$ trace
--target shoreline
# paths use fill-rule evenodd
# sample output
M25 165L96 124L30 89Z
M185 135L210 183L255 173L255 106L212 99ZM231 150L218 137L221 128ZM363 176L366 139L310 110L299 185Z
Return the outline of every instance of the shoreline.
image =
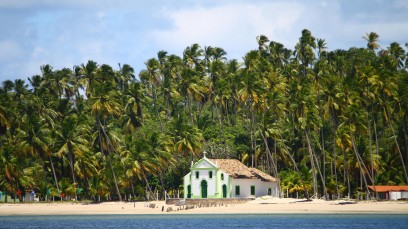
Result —
M19 216L42 215L131 215L156 215L160 214L164 215L185 214L212 214L216 215L223 214L320 214L408 214L408 201L358 201L360 202L338 200L334 201L317 200L309 201L303 201L300 199L290 199L270 198L266 199L258 198L255 200L240 204L231 204L208 207L197 207L187 210L183 207L172 205L166 205L164 201L136 202L104 202L98 203L84 202L68 202L4 203L0 203L0 216ZM155 204L155 208L150 208L149 204ZM171 208L171 211L167 211Z

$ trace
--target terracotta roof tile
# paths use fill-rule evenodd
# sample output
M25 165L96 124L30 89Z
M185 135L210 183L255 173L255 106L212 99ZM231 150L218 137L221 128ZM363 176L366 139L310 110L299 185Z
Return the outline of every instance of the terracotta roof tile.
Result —
M230 175L231 177L236 178L245 178L252 179L256 178L253 175L244 164L235 159L208 159L216 165L221 169Z
M253 174L257 177L263 181L265 181L276 182L277 180L277 179L268 174L265 173L255 168L249 168L249 169L252 173Z
M236 179L237 178L255 179L257 178L262 180L263 181L276 181L276 178L273 177L257 169L253 168L249 168L239 161L235 159L209 159L210 161L216 165L222 170L229 174L232 177Z
M381 192L398 191L408 191L408 186L375 186L376 192ZM370 190L374 191L374 186L368 186Z

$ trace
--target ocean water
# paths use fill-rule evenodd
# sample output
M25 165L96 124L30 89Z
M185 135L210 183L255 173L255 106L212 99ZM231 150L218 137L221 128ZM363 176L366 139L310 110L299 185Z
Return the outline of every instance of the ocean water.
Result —
M0 228L150 228L199 228L203 229L212 228L377 228L375 229L384 228L388 229L393 228L408 228L408 214L404 215L346 214L259 214L253 215L249 214L219 215L166 215L78 215L56 216L0 216Z

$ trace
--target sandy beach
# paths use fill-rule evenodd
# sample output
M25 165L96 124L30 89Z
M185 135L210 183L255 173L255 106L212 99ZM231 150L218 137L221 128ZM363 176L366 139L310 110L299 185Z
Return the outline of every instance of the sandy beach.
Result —
M357 213L362 214L408 214L408 201L362 201L358 202L350 201L329 201L319 200L307 201L296 199L264 198L266 199L258 198L257 199L243 204L228 205L213 207L204 207L185 210L180 209L180 207L172 205L165 205L164 201L140 202L114 202L92 203L59 202L49 203L26 203L22 204L18 203L4 203L0 204L0 216L17 215L72 215L95 214L286 214L290 213L299 214L334 214L338 213L343 214L353 214ZM155 204L155 209L147 206L151 204ZM173 211L167 212L168 207L171 207Z

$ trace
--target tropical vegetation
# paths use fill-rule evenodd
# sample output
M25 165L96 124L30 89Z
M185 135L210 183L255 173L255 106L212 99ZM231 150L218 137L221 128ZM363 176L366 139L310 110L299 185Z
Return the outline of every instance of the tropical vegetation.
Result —
M70 68L56 69L49 65L41 65L41 74L29 77L27 81L20 79L3 81L0 89L0 190L17 199L27 190L34 190L42 201L57 198L100 201L105 200L164 199L164 195L176 196L182 192L182 177L187 174L192 161L197 161L205 150L211 158L235 158L249 166L256 167L278 178L282 191L282 196L316 198L366 197L370 185L389 185L408 184L407 168L408 164L408 62L407 47L394 42L387 47L379 47L379 35L373 32L364 35L367 47L328 51L326 40L314 37L306 28L292 50L264 35L258 36L254 48L244 55L242 60L228 60L226 51L222 48L193 44L185 48L182 57L162 51L145 62L145 69L137 74L128 63L114 67L92 61Z

